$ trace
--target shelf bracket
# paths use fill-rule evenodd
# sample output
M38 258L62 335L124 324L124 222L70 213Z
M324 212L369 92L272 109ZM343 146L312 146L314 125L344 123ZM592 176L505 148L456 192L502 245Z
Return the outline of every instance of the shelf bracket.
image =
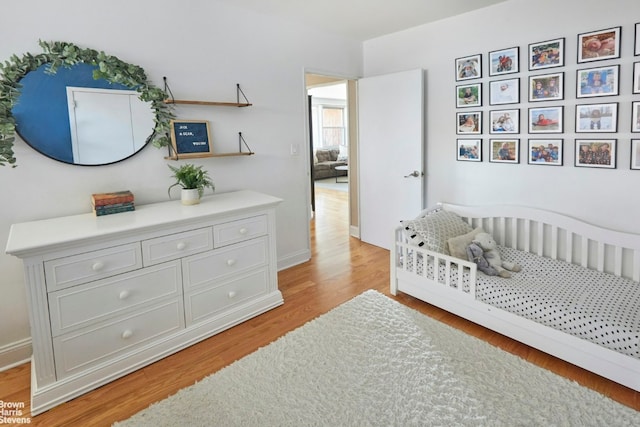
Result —
M175 99L171 90L168 84L166 76L163 76L164 86L164 91L166 96L167 94L167 99L171 98L172 104L175 100Z
M250 102L242 90L239 83L236 84L237 92L237 103L239 104L251 104ZM240 98L240 94L244 98L244 102L242 103L241 103Z
M239 132L239 152L242 153L243 145L247 148L249 154L254 154L254 153L250 148L246 142L243 136L242 137L242 132Z

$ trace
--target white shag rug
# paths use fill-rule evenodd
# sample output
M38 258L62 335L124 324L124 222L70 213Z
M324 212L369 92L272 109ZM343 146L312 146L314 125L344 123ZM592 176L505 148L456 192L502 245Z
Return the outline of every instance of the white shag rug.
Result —
M116 425L120 427L159 426L474 426L622 426L640 425L640 413L606 397L428 317L371 289L214 374Z

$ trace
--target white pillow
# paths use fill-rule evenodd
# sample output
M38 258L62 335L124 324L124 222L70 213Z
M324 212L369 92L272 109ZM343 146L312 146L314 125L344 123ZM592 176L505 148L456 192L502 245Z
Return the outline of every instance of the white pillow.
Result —
M429 250L448 255L447 241L452 238L472 231L472 227L462 220L460 216L452 212L441 210L428 214L427 216L413 220L406 220L401 222L408 234L411 243Z

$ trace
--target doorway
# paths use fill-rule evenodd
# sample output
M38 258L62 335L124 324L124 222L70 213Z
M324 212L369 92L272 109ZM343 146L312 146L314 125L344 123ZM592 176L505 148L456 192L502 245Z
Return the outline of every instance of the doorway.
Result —
M322 191L335 191L344 193L337 198L346 200L348 234L359 238L358 220L357 185L357 149L356 80L311 73L305 73L305 81L308 98L308 138L310 173L311 217L316 218L322 213L316 196Z

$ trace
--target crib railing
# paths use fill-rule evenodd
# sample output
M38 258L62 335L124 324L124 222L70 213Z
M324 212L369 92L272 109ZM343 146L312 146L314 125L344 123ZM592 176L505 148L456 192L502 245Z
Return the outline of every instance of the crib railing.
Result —
M515 206L469 207L448 204L441 204L441 208L458 213L473 227L480 226L493 235L494 239L501 245L580 265L587 268L634 280L640 282L640 235L625 233L598 227L567 216L552 212Z
M400 272L408 273L414 277L429 279L432 282L463 293L471 298L475 298L477 271L477 267L475 263L421 248L409 242L402 227L398 227L395 231L395 237L391 252L391 281L393 286L397 286L396 275ZM454 275L451 274L454 269L458 271L457 278L453 279ZM468 285L464 286L464 276L468 277ZM430 263L434 267L431 269L427 268ZM391 292L395 292L394 287Z

